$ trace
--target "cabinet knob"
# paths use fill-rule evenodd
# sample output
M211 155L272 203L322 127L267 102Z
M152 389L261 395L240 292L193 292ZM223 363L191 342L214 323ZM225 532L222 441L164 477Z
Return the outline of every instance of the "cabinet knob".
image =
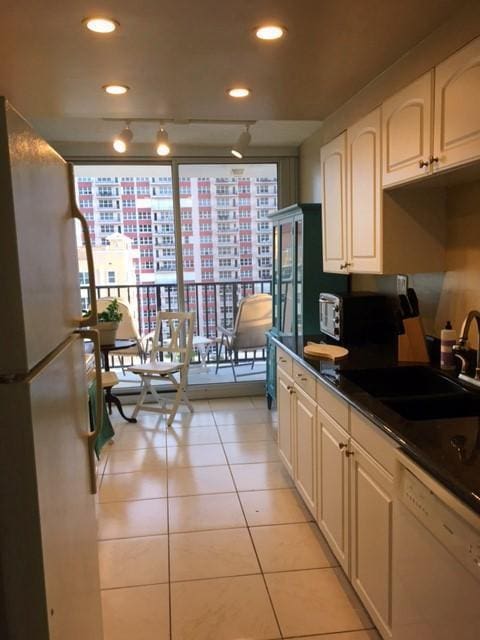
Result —
M345 454L347 457L355 455L354 454L354 452L352 451L348 451L348 449L345 453Z
M347 447L348 445L345 443L340 442L339 444L338 442L339 449L341 449L341 450Z
M352 265L350 264L352 263L345 262L345 263L340 265L340 269L342 270L347 268Z
M430 160L423 160L423 159L419 161L419 168L421 168L428 167L430 164Z
M429 158L429 165L440 162L439 161L439 157L436 157L432 155Z
M293 386L289 386L291 385L287 386L287 390L291 392L293 390Z

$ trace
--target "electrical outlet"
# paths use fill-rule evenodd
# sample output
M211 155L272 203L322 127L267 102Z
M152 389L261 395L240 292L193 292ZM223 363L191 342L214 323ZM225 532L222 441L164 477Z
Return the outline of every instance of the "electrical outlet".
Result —
M399 274L397 276L397 294L400 295L405 295L407 294L408 282L408 276Z

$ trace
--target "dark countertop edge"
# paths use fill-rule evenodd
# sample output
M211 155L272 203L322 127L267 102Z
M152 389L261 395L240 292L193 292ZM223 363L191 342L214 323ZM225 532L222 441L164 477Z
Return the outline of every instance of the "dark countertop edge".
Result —
M290 357L302 366L321 383L337 396L341 398L380 429L384 433L398 444L401 450L410 457L425 471L451 492L454 496L462 501L478 515L480 515L480 497L473 493L462 485L447 472L440 473L437 467L433 465L420 449L390 428L388 424L367 408L358 403L357 399L352 399L350 395L337 388L326 376L322 374L309 364L308 360L304 359L282 342L281 336L270 335L270 339L280 348L287 352Z

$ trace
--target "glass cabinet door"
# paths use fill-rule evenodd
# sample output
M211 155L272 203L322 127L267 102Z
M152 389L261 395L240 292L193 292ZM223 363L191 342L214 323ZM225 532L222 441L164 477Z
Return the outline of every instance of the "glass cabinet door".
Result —
M295 266L296 288L296 331L297 335L303 335L303 252L303 247L304 243L303 232L303 220L300 218L295 221L295 252L296 262ZM315 277L313 273L310 277Z
M280 262L280 250L279 227L275 224L272 229L273 237L273 254L272 258L273 268L272 274L273 292L272 291L273 299L273 309L272 326L279 328L279 284Z
M280 316L279 320L280 330L284 335L293 335L295 332L295 310L293 270L294 264L294 236L293 231L294 227L292 222L286 222L280 225L280 239L281 243L280 252L280 268L279 272L280 288Z

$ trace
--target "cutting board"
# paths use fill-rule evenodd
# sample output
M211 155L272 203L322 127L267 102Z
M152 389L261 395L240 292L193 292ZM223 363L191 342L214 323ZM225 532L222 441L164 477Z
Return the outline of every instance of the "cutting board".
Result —
M349 352L348 349L339 346L309 342L304 347L304 355L321 358L329 359L335 361L347 357Z

